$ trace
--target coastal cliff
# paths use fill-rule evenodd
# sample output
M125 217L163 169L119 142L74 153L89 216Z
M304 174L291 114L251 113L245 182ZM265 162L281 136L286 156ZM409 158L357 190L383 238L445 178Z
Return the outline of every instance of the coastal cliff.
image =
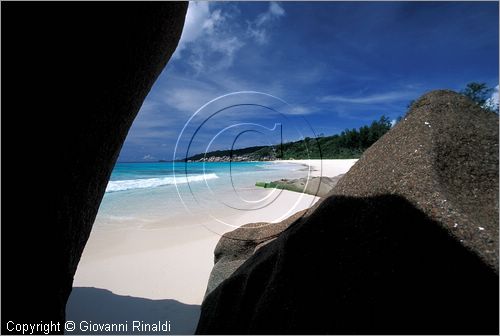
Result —
M307 212L276 225L281 233L262 237L263 232L239 229L223 236L216 250L216 262L202 307L197 334L252 333L256 334L385 333L471 333L498 334L498 116L477 106L464 97L450 91L433 91L419 99L405 118L371 147L338 183L330 195Z

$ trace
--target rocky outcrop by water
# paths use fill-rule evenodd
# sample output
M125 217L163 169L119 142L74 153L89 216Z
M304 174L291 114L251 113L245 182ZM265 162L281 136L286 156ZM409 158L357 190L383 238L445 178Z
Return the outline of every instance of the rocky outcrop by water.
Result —
M414 104L407 117L372 146L335 187L331 196L316 204L307 215L292 220L280 234L256 250L258 240L252 240L252 230L239 231L238 238L246 243L229 243L231 232L220 241L216 262L237 255L237 266L227 270L211 284L203 304L197 334L232 333L280 334L361 333L477 333L498 334L498 116L481 109L460 95L449 91L435 91L424 96Z
M334 177L318 176L312 177L306 177L295 179L282 179L268 183L263 183L259 182L255 185L266 188L274 188L288 190L297 192L301 192L312 195L320 197L326 197L333 189L343 175L344 174L339 175Z

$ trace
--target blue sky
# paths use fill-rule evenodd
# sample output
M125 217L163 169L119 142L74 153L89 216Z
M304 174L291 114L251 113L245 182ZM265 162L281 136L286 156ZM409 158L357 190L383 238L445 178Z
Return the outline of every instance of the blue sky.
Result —
M288 103L292 116L306 119L315 133L336 134L347 128L357 128L379 118L383 114L393 119L405 113L408 102L433 89L461 90L469 81L485 82L492 87L497 86L499 69L498 2L199 2L190 4L183 33L177 50L148 95L130 131L119 158L120 161L141 161L164 159L172 159L176 142L186 122L202 105L219 96L236 91L258 91L278 97ZM262 123L270 129L276 121L263 110L235 111L225 119L228 123L243 122ZM204 145L215 135L208 130L191 149L190 154L205 150ZM265 144L264 140L255 134L238 143L238 147ZM228 137L209 149L227 148L232 144ZM224 127L222 120L206 126L212 129Z

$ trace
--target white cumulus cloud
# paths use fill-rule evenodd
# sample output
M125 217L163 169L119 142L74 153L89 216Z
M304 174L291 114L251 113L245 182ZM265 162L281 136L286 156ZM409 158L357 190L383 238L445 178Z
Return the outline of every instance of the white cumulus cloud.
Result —
M229 14L225 13L220 9L212 9L213 5L206 1L190 1L182 34L177 48L172 59L179 59L182 57L187 57L187 63L198 73L210 69L214 70L228 67L232 65L235 54L244 44L236 35L230 34L227 21ZM215 64L209 64L208 57L215 53L217 53L217 60Z
M275 2L270 2L269 6L267 11L258 15L256 19L252 22L248 22L247 34L255 40L259 44L266 44L269 40L269 34L268 32L271 27L272 23L281 17L285 15L285 11L279 3Z
M489 97L485 103L485 106L493 110L494 110L498 111L499 105L499 85L497 85L493 91L493 92L490 98Z
M334 102L341 103L364 104L387 103L411 99L411 98L415 96L413 92L405 92L396 91L392 92L388 92L377 94L358 96L350 96L332 95L324 96L319 99L320 102Z
M272 15L277 16L283 16L285 13L284 9L279 5L280 4L276 2L272 2L271 1L269 10Z
M247 22L246 28L241 26L241 18L236 14L234 6L222 5L205 1L190 1L182 34L177 48L172 58L176 60L184 58L197 75L203 72L213 72L231 67L239 50L248 43L256 43L262 45L268 43L270 39L270 31L278 20L285 15L285 9L277 2L270 2L268 8L263 12L259 14L252 20Z
M191 1L186 14L184 26L178 46L173 56L175 58L179 58L188 43L193 42L203 35L205 27L213 30L216 21L220 20L220 12L214 13L212 19L212 15L209 10L209 3L201 1L197 2Z

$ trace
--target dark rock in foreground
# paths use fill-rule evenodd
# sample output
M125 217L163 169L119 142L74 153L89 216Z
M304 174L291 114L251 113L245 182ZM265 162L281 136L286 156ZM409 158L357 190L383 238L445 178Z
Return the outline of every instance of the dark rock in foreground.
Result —
M498 116L494 113L481 109L465 97L449 91L436 91L426 95L416 102L409 114L388 133L365 152L363 156L339 182L334 192L338 195L366 197L383 194L395 194L403 196L436 221L465 246L473 251L498 272L498 237L499 177Z
M256 334L389 333L409 333L498 334L498 278L496 261L498 256L498 118L479 109L463 97L449 91L437 91L426 95L416 103L407 118L377 142L336 186L333 195L316 204L308 215L297 219L275 239L257 249L249 248L242 253L227 242L222 243L227 247L218 258L240 255L239 267L206 296L197 330L200 334L252 333ZM239 231L238 239L253 238ZM459 226L449 228L450 219ZM459 232L452 231L462 226Z
M397 196L380 196L371 198L332 197L327 199L306 219L292 226L274 241L261 248L205 299L197 332L204 334L235 333L277 334L368 333L496 333L498 329L498 276L472 253L448 235L446 231L407 201Z
M276 224L262 223L252 223L244 225L237 229L227 233L222 236L217 245L214 252L214 266L211 272L205 297L224 280L226 279L240 266L261 247L273 240L297 220L309 214L311 210L303 210ZM331 191L343 174L331 178L329 177L310 177L308 182L307 178L291 179L293 180L283 179L272 182L270 187L267 183L262 186L306 193L321 197L325 197Z
M277 224L262 223L253 223L244 225L237 229L223 235L219 241L214 251L214 265L208 282L206 296L216 288L222 281L226 279L240 266L260 248L273 240L289 227L296 220L308 214L309 210L304 210L297 213Z
M1 168L11 182L4 194L11 195L8 199L9 205L2 207L2 334L11 333L6 328L7 322L24 323L64 323L65 308L79 260L88 238L109 178L129 129L147 94L175 50L182 32L188 2L145 3L132 3L122 6L89 3L33 4L29 5L17 3L2 4L2 28L12 38L4 40L2 55L11 68L1 75L11 90L5 95L16 108L9 111L11 129L23 135L23 144L17 140L18 136L6 137L3 145L16 153L22 152L26 142L34 145L29 155L18 155ZM22 91L27 87L29 98L24 95L22 104L18 104ZM34 163L38 163L36 171L36 182L25 177L34 175ZM19 190L30 190L27 196L19 197Z

